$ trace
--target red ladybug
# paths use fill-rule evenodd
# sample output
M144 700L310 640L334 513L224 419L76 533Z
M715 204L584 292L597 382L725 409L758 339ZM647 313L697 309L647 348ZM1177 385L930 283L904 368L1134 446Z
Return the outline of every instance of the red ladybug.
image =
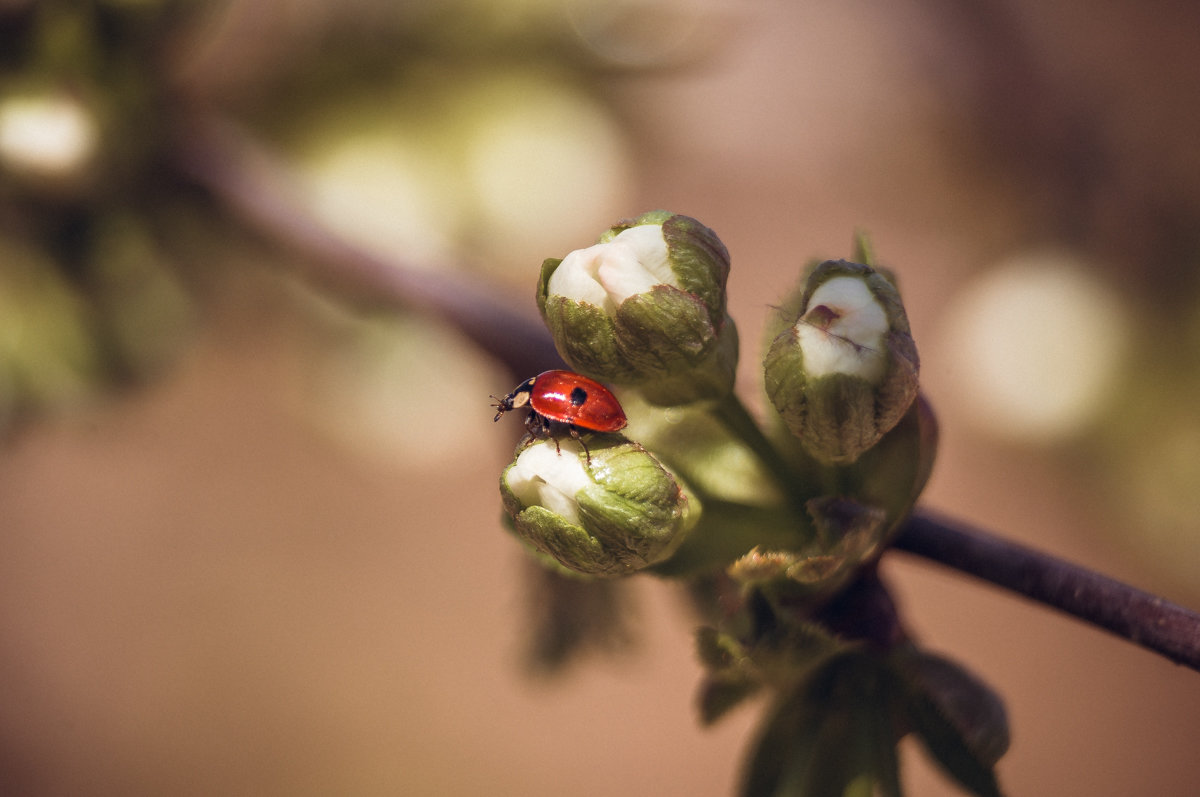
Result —
M557 448L557 438L565 432L582 444L590 465L590 452L579 434L585 431L608 433L617 431L627 426L627 419L616 397L602 384L583 376L566 370L549 370L525 381L503 398L493 396L497 412L493 420L497 422L505 412L527 406L531 409L525 423L529 437L536 439L554 439Z

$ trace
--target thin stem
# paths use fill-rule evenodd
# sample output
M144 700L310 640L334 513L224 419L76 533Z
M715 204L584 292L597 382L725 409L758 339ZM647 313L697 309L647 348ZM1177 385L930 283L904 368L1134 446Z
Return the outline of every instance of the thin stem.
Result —
M1200 671L1200 614L1091 570L955 522L945 521L925 512L918 512L904 525L893 547L926 558L992 583L1087 622L1162 655L1176 663Z
M747 445L764 466L783 493L791 499L795 498L797 485L803 483L796 471L779 452L775 445L768 439L736 393L731 392L712 410L716 418L733 434Z
M777 485L790 502L802 515L806 515L805 501L817 495L836 495L843 492L845 472L841 467L822 465L804 454L804 459L797 463L789 462L771 440L767 438L744 404L736 394L732 393L714 408L714 414L727 429L746 444L765 467Z

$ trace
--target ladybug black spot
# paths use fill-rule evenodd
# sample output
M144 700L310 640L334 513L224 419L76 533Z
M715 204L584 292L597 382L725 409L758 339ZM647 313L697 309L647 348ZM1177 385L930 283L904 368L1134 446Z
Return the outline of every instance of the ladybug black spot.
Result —
M576 386L570 391L569 399L572 405L578 407L584 405L588 397L586 390L581 387Z

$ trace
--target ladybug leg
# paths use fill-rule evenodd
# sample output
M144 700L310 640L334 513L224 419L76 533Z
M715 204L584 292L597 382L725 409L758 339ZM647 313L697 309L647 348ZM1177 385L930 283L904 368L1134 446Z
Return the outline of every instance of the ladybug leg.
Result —
M590 451L586 443L582 438L579 430L575 426L569 427L569 432L572 438L579 442L585 452L587 466L590 467L591 465Z
M531 411L526 419L527 436L533 439L552 439L556 447L556 452L561 456L561 451L558 439L554 432L550 420L538 413Z

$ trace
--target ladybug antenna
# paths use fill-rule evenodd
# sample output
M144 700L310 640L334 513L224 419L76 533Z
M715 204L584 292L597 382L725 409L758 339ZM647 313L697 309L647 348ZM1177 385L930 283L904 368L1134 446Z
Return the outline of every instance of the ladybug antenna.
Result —
M490 406L497 410L496 414L494 417L494 422L498 421L504 413L513 409L511 403L505 398L498 397L494 395L488 396L495 401Z

